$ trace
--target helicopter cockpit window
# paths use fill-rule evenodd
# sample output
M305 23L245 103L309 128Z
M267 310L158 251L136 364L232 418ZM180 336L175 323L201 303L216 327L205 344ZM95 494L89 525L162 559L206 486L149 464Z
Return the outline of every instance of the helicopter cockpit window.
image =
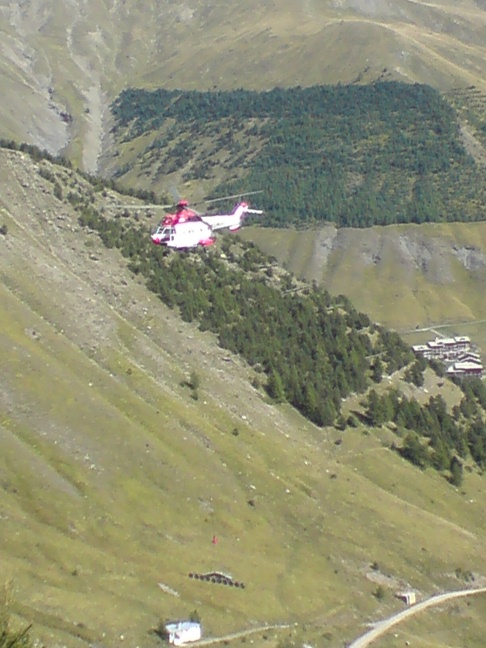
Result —
M174 229L171 227L162 227L164 228L159 228L160 230L160 236L164 239L170 239L174 232Z

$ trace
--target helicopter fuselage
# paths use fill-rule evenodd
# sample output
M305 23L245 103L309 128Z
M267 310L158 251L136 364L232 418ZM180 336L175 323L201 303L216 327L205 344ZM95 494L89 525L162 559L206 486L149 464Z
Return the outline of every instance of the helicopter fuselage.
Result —
M248 213L261 214L261 210L250 209L246 202L239 203L230 214L199 214L188 208L186 201L181 201L175 214L167 214L151 237L155 244L178 249L186 249L198 246L208 246L213 244L215 239L213 232L218 229L227 228L231 231L235 231L241 227L244 218Z
M183 249L192 248L200 245L205 246L211 245L214 241L211 227L199 220L193 220L170 225L160 225L152 235L152 241L155 244L177 249Z

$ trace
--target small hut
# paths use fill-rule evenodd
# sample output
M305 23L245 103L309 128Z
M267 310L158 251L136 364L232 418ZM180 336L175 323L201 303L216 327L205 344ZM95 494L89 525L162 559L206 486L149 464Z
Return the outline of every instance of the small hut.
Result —
M404 591L396 594L396 597L403 601L407 606L411 606L415 604L416 602L416 593L413 591Z
M183 621L166 624L165 629L169 643L177 646L181 646L187 643L198 641L202 635L202 631L200 623L188 621Z

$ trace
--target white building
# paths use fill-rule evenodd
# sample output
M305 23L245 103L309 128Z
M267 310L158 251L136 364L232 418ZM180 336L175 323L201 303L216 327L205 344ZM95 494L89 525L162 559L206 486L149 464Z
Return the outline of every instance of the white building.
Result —
M436 337L434 341L430 341L425 344L415 345L412 347L415 354L420 355L427 359L451 360L455 359L461 354L469 352L471 345L469 336L457 336L452 338L442 338Z
M200 623L187 621L182 622L170 623L165 626L165 628L169 643L179 646L201 639L202 631Z
M407 606L411 606L416 604L416 593L413 591L403 591L405 592L400 592L396 594L397 598L405 602Z
M483 366L480 360L471 359L473 360L461 361L456 362L449 366L446 373L450 376L476 376L481 377L483 370Z

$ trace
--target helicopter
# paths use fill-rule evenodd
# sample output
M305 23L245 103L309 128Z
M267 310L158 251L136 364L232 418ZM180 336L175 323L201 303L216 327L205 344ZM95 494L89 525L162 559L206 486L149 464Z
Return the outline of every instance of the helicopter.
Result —
M214 243L215 239L212 229L209 224L205 223L194 211L188 208L187 201L180 201L176 207L176 213L166 215L154 232L151 235L151 239L154 244L176 249L186 249L198 246L208 247Z
M214 231L227 228L231 231L235 231L241 228L245 214L263 214L262 210L250 209L248 202L239 202L231 213L200 214L190 208L187 201L183 200L178 202L175 213L166 215L151 237L154 244L180 249L185 249L198 246L210 247L215 241Z
M247 202L243 201L238 202L231 213L207 213L201 214L191 208L187 200L178 200L174 213L166 214L151 236L152 243L175 249L184 250L200 246L205 247L211 246L216 241L214 232L227 227L231 232L240 229L247 214L256 214L261 215L264 211L250 208ZM203 202L210 203L235 198L241 198L242 194L238 194ZM141 207L145 209L156 208L167 208L167 205L146 205ZM257 191L244 194L248 195L261 192Z

